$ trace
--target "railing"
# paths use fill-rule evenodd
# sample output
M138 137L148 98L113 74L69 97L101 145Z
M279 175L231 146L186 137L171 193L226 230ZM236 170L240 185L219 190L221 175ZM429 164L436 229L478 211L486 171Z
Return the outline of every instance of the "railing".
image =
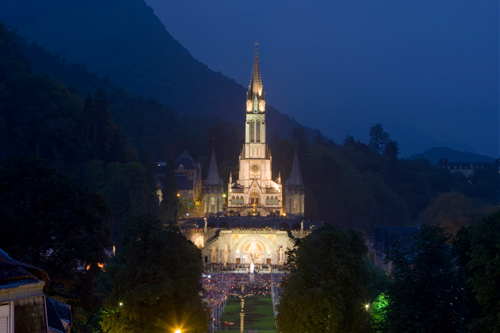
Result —
M225 231L228 231L232 233L245 233L264 234L274 234L281 231L282 230L272 229L263 229L245 228L241 228L235 227Z
M218 238L220 233L220 229L218 229L217 231L216 229L215 235L210 238L205 242L204 247L205 247L216 241Z

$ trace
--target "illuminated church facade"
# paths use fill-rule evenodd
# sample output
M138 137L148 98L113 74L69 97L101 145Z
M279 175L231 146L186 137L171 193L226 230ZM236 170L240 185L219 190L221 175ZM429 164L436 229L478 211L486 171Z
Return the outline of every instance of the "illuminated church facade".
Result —
M313 222L304 219L304 190L297 153L294 156L290 176L283 186L280 175L272 180L272 154L266 142L266 104L260 70L258 53L256 47L251 78L246 98L245 139L239 158L239 170L235 179L230 175L227 191L227 203L223 204L224 189L223 182L218 173L214 150L211 157L207 180L205 185L204 208L205 218L186 222L183 229L185 236L201 249L204 263L220 265L243 265L247 267L252 263L256 265L283 265L286 261L286 251L293 248L296 239L304 237L311 232L314 227Z
M241 216L253 215L258 216L281 215L285 212L283 202L283 188L280 175L276 180L272 179L272 154L266 143L266 107L265 94L262 83L258 53L256 47L254 58L251 79L246 98L245 141L239 157L239 167L238 180L233 182L231 174L228 186L228 200L227 207L228 211L236 213Z

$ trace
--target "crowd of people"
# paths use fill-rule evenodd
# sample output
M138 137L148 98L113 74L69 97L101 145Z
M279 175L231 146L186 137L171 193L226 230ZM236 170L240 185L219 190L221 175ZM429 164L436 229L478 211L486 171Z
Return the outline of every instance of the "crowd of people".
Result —
M245 273L214 271L216 272L203 274L201 281L204 290L202 296L209 306L211 311L213 325L212 330L216 328L221 328L221 324L220 320L226 304L229 298L243 298L255 296L268 297L273 297L273 306L279 302L279 288L283 279L287 273L279 273L265 274L257 273L253 274ZM243 270L246 265L241 265Z
M250 271L250 264L231 264L213 263L209 263L204 265L204 269L206 273L219 272L247 273L251 272ZM282 273L287 271L287 267L285 265L263 264L256 264L253 270L257 273Z

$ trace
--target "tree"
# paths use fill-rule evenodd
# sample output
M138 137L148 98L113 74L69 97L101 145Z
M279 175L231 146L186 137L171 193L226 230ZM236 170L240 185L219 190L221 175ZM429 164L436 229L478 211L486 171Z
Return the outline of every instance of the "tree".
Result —
M111 247L108 219L109 210L102 198L77 185L72 181L46 166L44 162L24 157L7 159L0 167L0 246L13 257L46 270L51 280L49 292L69 299L71 304L85 307L92 296L92 290L83 287L87 281L92 280L98 270L90 269L83 273L78 270L82 267L97 268L97 264L107 262L105 250Z
M107 332L158 332L173 331L177 328L181 328L183 332L206 332L208 328L208 312L201 299L200 293L202 288L200 280L203 269L200 250L191 242L187 240L177 227L163 227L160 221L150 216L145 215L131 220L123 242L118 248L116 257L111 260L108 269L112 285L112 295L107 299L103 318L102 329Z
M148 178L148 171L145 166L138 162L116 163L107 163L97 160L93 160L83 164L78 173L79 177L79 181L85 184L94 191L102 196L111 208L111 216L113 223L113 238L115 242L119 241L122 234L124 221L134 216L145 214L152 214L158 216L158 203L157 198L154 193L156 184L152 179Z
M499 332L500 328L500 301L500 211L498 211L472 226L464 228L460 231L454 245L455 252L458 256L458 262L465 275L468 286L469 297L467 307L471 310L468 317L468 329L473 332Z
M475 170L473 175L470 176L466 185L463 189L463 192L467 195L471 197L475 197L496 204L500 203L500 175L498 171L498 166Z
M390 250L387 257L392 263L391 277L394 279L387 292L389 300L387 316L391 329L395 332L428 332L445 330L452 332L462 332L464 328L463 321L465 311L464 298L456 266L454 265L447 236L443 233L443 228L436 226L423 226L421 230L415 237L413 242L400 247L393 246Z
M368 322L368 315L364 306L367 302L367 297L365 289L367 273L363 260L366 250L361 233L353 230L342 230L334 226L328 225L317 230L306 238L297 242L297 248L288 252L288 264L291 274L283 284L283 292L278 309L277 324L279 332L358 332L364 330Z
M388 156L392 158L396 159L399 153L399 148L397 142L393 140L388 140L383 150L384 155Z
M109 102L102 90L98 90L92 102L93 110L93 119L91 119L91 133L94 139L93 144L94 158L100 159L106 161L111 161L109 154L113 138L118 127L114 124L113 119L109 110Z
M439 225L445 229L453 238L461 227L467 226L483 218L492 212L490 207L485 205L478 200L470 198L462 194L456 192L442 193L434 199L420 216L419 220L421 224L430 224Z
M390 136L389 134L385 132L382 125L378 123L379 124L376 124L372 125L369 132L370 140L368 145L371 150L377 153L382 153L384 150L388 142L389 142ZM392 150L393 153L394 151L394 147L390 149Z
M169 159L167 162L166 169L165 181L164 186L162 190L162 200L160 205L161 209L161 214L162 220L166 223L170 224L174 224L177 222L181 208L181 204L179 199L178 194L175 177L175 163L173 159Z

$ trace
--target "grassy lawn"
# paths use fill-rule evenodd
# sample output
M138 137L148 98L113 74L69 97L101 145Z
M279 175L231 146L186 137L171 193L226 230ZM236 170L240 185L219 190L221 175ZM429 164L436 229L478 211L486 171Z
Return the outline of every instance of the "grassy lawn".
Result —
M272 299L269 297L255 297L251 298L245 299L245 315L244 319L245 327L245 331L250 330L255 330L271 332L275 332L275 327L272 304ZM227 303L221 319L222 327L225 321L234 323L232 330L238 331L240 328L240 314L241 304L239 298L230 298ZM223 327L221 331L225 331Z

